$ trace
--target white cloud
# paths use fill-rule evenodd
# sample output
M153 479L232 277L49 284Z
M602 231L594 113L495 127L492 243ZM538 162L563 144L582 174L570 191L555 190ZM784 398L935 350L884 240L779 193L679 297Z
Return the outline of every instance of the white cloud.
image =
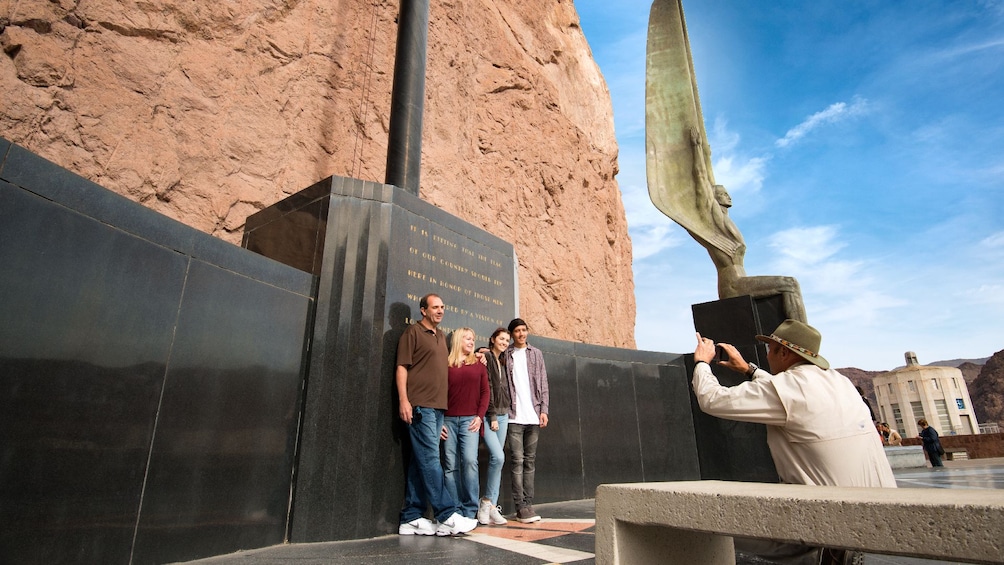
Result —
M997 304L1004 305L1004 285L998 284L983 284L978 287L970 290L965 293L971 302L975 304Z
M749 158L744 161L732 156L724 156L713 163L713 168L716 181L720 184L726 186L730 193L734 194L744 192L754 193L759 192L763 184L767 159L762 157Z
M837 226L827 225L808 228L792 228L775 233L769 237L768 245L780 253L782 263L792 263L791 267L805 266L812 267L829 258L845 247L844 243L836 241L838 230Z
M750 157L739 153L739 147L740 137L738 133L729 130L727 120L720 116L715 121L709 139L709 143L712 148L713 170L716 182L726 187L730 194L735 195L741 193L755 193L759 192L763 184L767 164L771 156Z
M1004 38L995 38L984 41L956 46L935 54L934 57L939 60L956 58L970 56L975 53L990 50L995 50L1004 46Z
M775 233L768 238L768 246L774 250L768 269L773 273L796 277L799 281L810 318L818 317L827 323L833 324L853 322L858 325L871 325L879 320L883 311L905 305L905 301L889 293L889 281L879 281L883 275L875 260L861 257L851 260L840 258L840 252L848 246L840 238L839 226L826 225L810 227L797 227Z
M980 245L993 249L1004 249L1004 231L999 231L983 239L980 243Z
M837 122L864 114L868 111L868 100L857 98L849 105L844 102L833 103L827 108L810 116L804 121L788 131L783 138L779 139L775 142L776 146L783 148L788 146L802 138L815 129L825 124Z

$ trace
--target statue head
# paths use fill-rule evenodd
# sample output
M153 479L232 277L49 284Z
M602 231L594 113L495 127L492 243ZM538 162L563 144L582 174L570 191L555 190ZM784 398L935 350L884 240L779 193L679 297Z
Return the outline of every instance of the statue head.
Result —
M716 201L724 208L730 208L732 205L732 200L730 195L727 191L723 185L714 185L714 193Z

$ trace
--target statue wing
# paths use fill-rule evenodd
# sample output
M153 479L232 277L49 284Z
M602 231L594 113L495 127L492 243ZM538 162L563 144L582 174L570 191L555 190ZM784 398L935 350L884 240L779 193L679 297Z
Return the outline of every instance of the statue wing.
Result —
M655 0L651 8L648 32L646 86L646 117L647 177L650 198L658 209L684 228L703 245L710 245L732 254L741 244L724 234L714 221L710 206L717 206L713 190L715 184L710 159L711 152L707 140L681 0ZM707 174L707 183L698 183L694 168L702 166ZM692 141L692 130L699 136L698 147ZM696 164L695 159L705 161Z

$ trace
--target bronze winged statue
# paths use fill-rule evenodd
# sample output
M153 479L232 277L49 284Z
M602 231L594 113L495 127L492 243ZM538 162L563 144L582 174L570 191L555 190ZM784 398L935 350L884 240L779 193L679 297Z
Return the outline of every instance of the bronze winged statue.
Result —
M700 101L681 0L655 0L651 8L648 33L646 84L646 160L649 195L656 207L683 228L707 250L718 271L719 299L750 295L756 298L775 295L782 295L786 317L806 322L806 315L798 282L791 276L748 276L744 269L745 242L738 228L728 215L731 199L724 187L715 183Z

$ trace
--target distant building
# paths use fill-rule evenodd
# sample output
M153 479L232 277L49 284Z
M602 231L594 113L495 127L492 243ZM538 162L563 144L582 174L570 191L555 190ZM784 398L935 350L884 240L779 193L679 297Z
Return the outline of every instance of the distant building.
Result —
M903 437L915 437L920 432L915 422L923 418L942 435L959 435L978 434L981 430L972 409L972 404L966 383L960 369L949 367L919 365L915 352L905 352L906 366L875 377L873 382L882 420L895 427Z

